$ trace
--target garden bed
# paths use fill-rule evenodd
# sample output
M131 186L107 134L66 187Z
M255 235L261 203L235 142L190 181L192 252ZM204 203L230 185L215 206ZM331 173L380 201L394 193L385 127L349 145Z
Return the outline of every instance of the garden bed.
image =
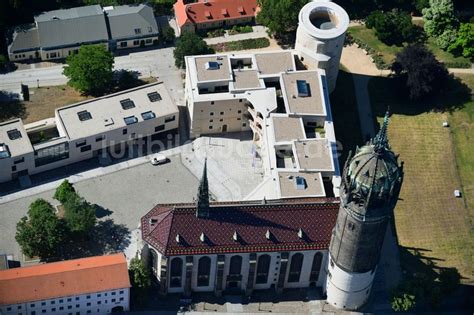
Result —
M263 48L270 46L270 42L268 38L258 38L254 39L248 39L244 40L221 43L209 46L217 52L238 51L243 50Z

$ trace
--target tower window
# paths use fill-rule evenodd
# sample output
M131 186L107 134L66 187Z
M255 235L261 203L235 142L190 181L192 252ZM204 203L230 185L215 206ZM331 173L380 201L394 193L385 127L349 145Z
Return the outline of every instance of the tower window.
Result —
M355 226L352 222L349 222L348 225L348 229L352 231L354 230Z
M334 267L334 263L332 259L330 261L330 265L333 269Z

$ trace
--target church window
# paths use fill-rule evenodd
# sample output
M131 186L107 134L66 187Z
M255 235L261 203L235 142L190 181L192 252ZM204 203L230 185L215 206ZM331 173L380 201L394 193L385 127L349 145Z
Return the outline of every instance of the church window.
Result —
M315 282L318 280L322 263L322 254L319 252L317 252L314 256L312 265L311 270L310 277L310 281Z
M198 273L197 286L201 287L204 286L209 286L209 282L211 265L211 261L209 257L205 256L200 258L198 264Z
M271 257L269 255L266 254L262 255L258 258L257 268L256 283L257 284L262 284L267 283Z
M302 253L297 253L292 256L290 266L288 278L288 282L299 282L300 280L301 271L304 257Z
M170 287L181 287L182 271L182 267L183 263L181 258L175 257L177 258L172 259L171 264L170 283Z

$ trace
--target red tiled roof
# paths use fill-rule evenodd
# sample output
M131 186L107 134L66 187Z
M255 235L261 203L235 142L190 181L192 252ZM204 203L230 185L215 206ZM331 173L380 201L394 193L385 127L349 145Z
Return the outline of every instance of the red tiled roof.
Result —
M200 0L196 3L184 4L183 0L179 0L174 4L174 9L178 24L180 27L189 21L196 24L212 21L216 21L246 17L254 17L258 11L257 0L208 0L206 4L204 0Z
M77 295L89 293L105 291L130 287L130 284L126 260L124 254L114 254L116 255L100 256L44 264L27 267L9 269L0 271L0 305L6 305L36 301L60 297Z
M195 206L191 204L163 205L158 205L154 208L141 219L141 226L143 239L166 256L210 253L255 252L324 249L329 247L332 230L335 224L339 207L339 200L332 198L315 198L298 202L281 202L277 204L221 203L216 203L211 206L211 213L209 218L198 218L195 213ZM303 238L298 237L298 232L301 227L304 234ZM267 229L272 234L271 240L266 238ZM203 232L206 237L205 242L201 242L200 237ZM238 235L238 241L234 241L233 236L236 231ZM179 233L180 243L175 239Z

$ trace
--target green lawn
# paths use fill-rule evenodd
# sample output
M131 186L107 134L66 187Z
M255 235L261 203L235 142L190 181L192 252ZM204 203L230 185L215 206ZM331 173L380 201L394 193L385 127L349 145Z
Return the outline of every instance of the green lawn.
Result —
M409 248L416 248L426 257L440 267L456 267L464 278L464 282L473 283L473 258L474 254L473 213L474 149L472 145L474 136L473 121L473 103L465 88L457 81L451 82L447 93L438 97L436 101L414 102L405 99L398 91L395 79L376 77L369 82L369 90L373 109L379 123L382 121L385 110L389 104L393 113L389 127L389 140L393 149L405 163L405 177L399 201L395 210L395 222L400 245ZM465 199L454 198L453 191L462 187ZM442 123L447 120L451 121L451 128L443 128Z
M389 46L381 42L375 35L374 29L369 29L364 26L353 26L348 28L353 37L358 39L366 43L369 47L373 48L376 52L380 53L385 63L390 64L394 60L396 53L400 51L404 47L393 46ZM437 59L445 63L450 67L449 63L450 64L461 63L470 63L469 59L462 57L456 57L449 53L442 50L435 45L433 39L429 38L426 43L427 47L434 53Z

